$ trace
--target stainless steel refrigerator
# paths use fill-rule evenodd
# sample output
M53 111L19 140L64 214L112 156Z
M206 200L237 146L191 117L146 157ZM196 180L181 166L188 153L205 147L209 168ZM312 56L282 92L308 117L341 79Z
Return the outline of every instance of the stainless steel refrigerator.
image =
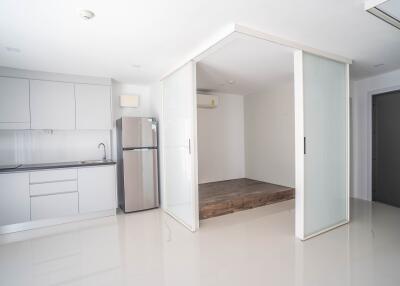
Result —
M118 188L118 197L119 207L125 212L132 212L159 207L159 191L158 168L158 125L155 119L151 118L135 117L122 117L116 121L117 131L117 146Z

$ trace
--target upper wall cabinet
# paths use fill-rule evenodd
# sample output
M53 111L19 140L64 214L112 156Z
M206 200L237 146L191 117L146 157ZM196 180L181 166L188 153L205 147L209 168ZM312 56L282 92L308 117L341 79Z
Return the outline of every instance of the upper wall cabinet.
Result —
M0 129L29 129L30 127L29 95L29 80L25 79L10 78L4 77L0 77Z
M62 129L66 130L71 129L75 129L75 106L74 85L70 83L35 80L30 80L30 96L31 118L31 129Z
M111 90L109 86L82 84L75 84L76 110L76 129L112 129L111 116Z

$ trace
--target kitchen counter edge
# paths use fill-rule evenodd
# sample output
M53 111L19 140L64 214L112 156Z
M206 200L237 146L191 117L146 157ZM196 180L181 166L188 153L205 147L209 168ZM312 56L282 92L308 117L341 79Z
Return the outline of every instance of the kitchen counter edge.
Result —
M105 161L103 162L90 162L84 163L76 162L54 163L32 164L23 165L17 168L10 168L0 169L0 174L3 173L24 172L28 171L45 170L53 169L72 168L84 167L97 166L110 165L114 165L117 163L114 161Z

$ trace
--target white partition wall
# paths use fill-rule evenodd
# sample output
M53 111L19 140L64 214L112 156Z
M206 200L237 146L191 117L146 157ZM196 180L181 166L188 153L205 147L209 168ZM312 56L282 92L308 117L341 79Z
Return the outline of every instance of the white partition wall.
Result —
M346 223L349 221L349 92L348 87L349 83L348 64L335 61L298 50L295 54L295 74L296 162L296 236L303 240L314 236Z
M192 231L196 231L199 225L198 200L197 171L196 122L196 83L195 64L191 61L167 77L163 81L162 114L162 136L163 146L162 151L163 161L163 176L162 189L164 202L163 206L165 211Z

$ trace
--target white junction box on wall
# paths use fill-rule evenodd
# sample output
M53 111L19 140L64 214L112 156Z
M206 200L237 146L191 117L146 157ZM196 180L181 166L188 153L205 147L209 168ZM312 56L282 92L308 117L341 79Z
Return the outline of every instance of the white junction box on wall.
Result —
M120 106L123 107L139 107L139 96L135 95L120 95Z
M201 94L197 94L197 107L200 108L216 108L218 105L218 97L217 95Z

